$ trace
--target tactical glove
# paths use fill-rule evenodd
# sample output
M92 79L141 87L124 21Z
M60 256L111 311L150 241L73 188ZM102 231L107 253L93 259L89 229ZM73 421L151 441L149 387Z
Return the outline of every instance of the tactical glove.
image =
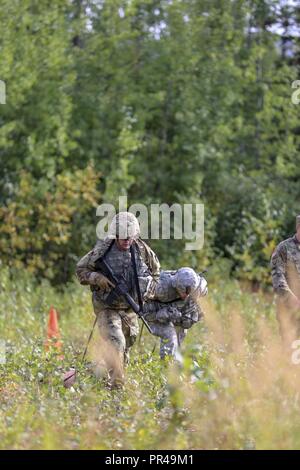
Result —
M181 312L175 307L169 306L167 307L162 308L157 312L156 317L157 321L161 323L177 322L179 321L181 317Z
M91 285L95 285L99 287L103 290L108 290L113 287L114 287L113 283L105 276L103 274L96 272L94 272L90 275L89 280Z

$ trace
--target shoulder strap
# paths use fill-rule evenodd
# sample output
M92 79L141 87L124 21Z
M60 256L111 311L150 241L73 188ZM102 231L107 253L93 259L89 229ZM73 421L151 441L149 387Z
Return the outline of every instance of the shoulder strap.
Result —
M138 299L140 310L142 313L143 311L143 303L140 288L137 272L136 262L134 246L135 244L136 243L132 244L130 248L132 264L133 266L134 278L136 286Z
M150 270L154 278L158 278L160 273L160 264L158 259L156 255L150 247L140 238L139 237L136 241L136 247L140 252L142 256L142 257Z

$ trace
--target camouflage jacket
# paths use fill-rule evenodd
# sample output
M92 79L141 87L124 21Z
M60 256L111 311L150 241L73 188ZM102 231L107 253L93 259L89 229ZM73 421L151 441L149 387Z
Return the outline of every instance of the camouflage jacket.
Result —
M197 291L192 295L188 296L184 301L180 299L177 291L174 287L173 278L177 271L166 270L161 272L154 295L156 300L145 302L144 309L145 317L149 322L153 321L157 321L160 323L167 323L171 322L177 326L181 326L187 329L197 322L204 316L199 304L199 294Z
M271 270L273 287L275 292L282 298L289 298L290 296L300 298L300 244L296 237L296 235L281 242L276 248L271 258Z
M82 285L90 285L93 295L93 299L102 302L105 308L105 301L110 293L110 291L104 291L98 286L94 284L94 279L92 274L96 272L95 265L97 259L107 253L106 258L107 261L116 275L121 275L126 279L129 291L133 297L137 300L137 295L134 284L133 277L133 272L131 260L131 255L129 250L125 252L118 250L115 245L114 240L108 239L98 241L93 249L88 253L77 263L76 270L76 274L79 280ZM152 298L159 275L160 269L160 264L155 254L145 242L138 238L134 244L136 255L137 272L142 295L145 299ZM129 308L124 299L119 299L109 307L118 309Z
M157 300L161 302L169 302L175 300L180 299L179 295L176 288L174 287L175 283L174 281L177 271L173 270L165 270L161 271L159 281L156 286L156 288L154 296L154 300ZM192 296L194 300L202 296L206 295L201 292L201 285L199 285L197 289L193 292Z

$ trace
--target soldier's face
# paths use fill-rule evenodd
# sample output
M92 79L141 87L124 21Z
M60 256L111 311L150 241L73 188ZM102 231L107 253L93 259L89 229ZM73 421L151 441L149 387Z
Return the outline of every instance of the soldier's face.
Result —
M134 240L133 238L125 238L127 239L116 238L116 242L118 249L122 251L126 251L129 250Z
M180 297L183 301L184 300L188 297L189 294L183 292L179 292Z
M191 292L191 288L186 288L186 291L177 289L177 291L181 299L184 300L189 296Z

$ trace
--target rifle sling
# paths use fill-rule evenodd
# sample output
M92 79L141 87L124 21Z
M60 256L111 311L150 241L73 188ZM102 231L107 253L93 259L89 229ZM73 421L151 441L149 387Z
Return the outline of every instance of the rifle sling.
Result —
M134 246L132 244L130 248L132 264L133 266L134 278L136 286L138 301L141 313L142 311L143 313L143 303L140 288L137 272L136 262Z

